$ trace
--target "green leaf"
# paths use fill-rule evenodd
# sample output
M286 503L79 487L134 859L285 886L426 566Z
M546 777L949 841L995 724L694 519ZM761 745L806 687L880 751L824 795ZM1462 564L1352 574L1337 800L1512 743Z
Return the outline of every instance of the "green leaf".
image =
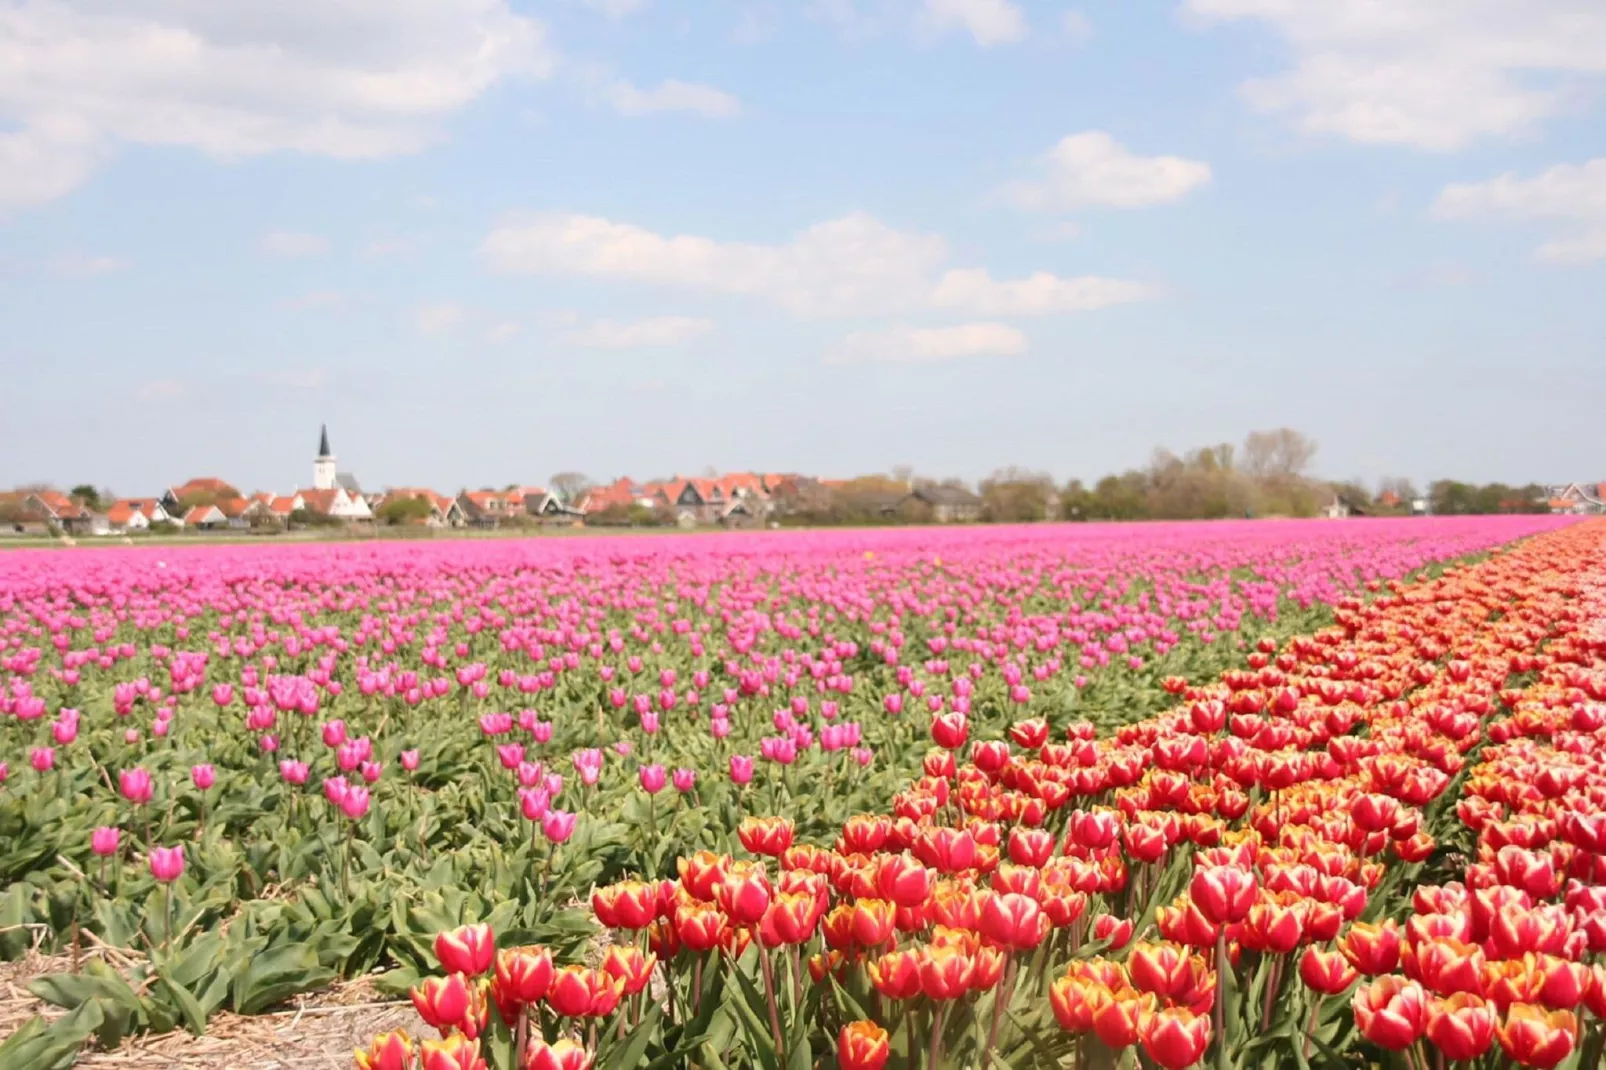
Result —
M663 1014L663 1006L655 1003L647 1013L643 1015L641 1022L627 1032L624 1042L613 1047L602 1065L602 1070L636 1070L641 1064L648 1047L657 1033Z
M172 978L167 970L158 969L161 986L160 992L171 999L191 1034L198 1036L204 1035L207 1015L202 1006L192 993Z
M99 1001L91 1000L81 1004L65 1017L47 1025L40 1016L30 1019L0 1046L0 1066L20 1070L66 1070L73 1065L85 1041L102 1026L104 1015Z

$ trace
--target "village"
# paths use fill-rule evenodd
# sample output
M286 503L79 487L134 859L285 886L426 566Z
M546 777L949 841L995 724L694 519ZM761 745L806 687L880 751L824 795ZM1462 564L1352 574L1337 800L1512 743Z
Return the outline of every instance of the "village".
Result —
M94 537L197 532L270 534L291 530L325 529L356 533L384 527L430 531L588 527L754 528L786 524L903 523L1169 518L1158 514L1101 512L1092 495L1075 480L1060 490L1046 476L1010 470L983 481L980 494L959 480L921 480L906 472L834 480L793 473L743 472L642 481L623 476L598 486L571 472L552 478L552 486L524 485L460 490L454 495L415 485L365 491L354 474L340 470L325 427L320 430L310 486L283 493L255 491L246 495L223 477L195 477L143 497L117 497L103 502L86 487L69 492L40 486L0 493L0 535ZM1336 519L1374 515L1511 512L1593 515L1606 514L1606 482L1482 488L1443 480L1431 486L1431 497L1385 488L1373 497L1354 484L1310 485L1320 491L1299 514Z

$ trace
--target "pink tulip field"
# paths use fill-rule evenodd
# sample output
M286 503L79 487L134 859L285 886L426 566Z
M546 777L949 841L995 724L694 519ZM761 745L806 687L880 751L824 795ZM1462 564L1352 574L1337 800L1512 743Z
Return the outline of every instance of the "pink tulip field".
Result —
M625 881L687 880L687 858L742 854L761 818L785 818L787 842L837 850L853 815L890 813L912 783L966 776L927 757L1027 739L1017 726L1041 722L1052 739L1147 748L1136 778L1162 745L1141 730L1194 694L1418 580L1557 535L1574 517L1496 516L1364 520L1054 525L599 538L72 549L0 553L0 959L105 945L130 951L123 970L98 957L30 981L30 991L66 1013L0 1038L0 1066L47 1070L134 1033L204 1029L215 1012L260 1013L339 979L375 974L382 990L402 997L444 967L436 934L486 924L499 948L543 947L557 963L596 963L600 936L592 892ZM723 1045L730 1066L933 1066L944 1017L900 1018L860 979L814 971L827 995L810 995L808 971L778 954L776 989L797 988L792 1012L733 1019ZM537 1066L563 1035L609 1070L690 1065L689 1011L712 972L672 976L661 954L651 1037L630 1044L643 1002L584 1030L517 1017L517 1052L463 1054L476 1038L431 1047L432 1068ZM1031 1031L995 1008L975 1020L976 1065L1115 1065L1025 1039ZM818 1007L836 984L863 989L853 1033ZM1052 1022L1046 971L1037 990L1010 969L1002 983ZM1144 901L1130 887L1101 901L1106 914L1128 912L1146 941ZM1123 806L1104 782L1064 807ZM411 1041L370 1061L411 1070ZM1146 894L1163 886L1160 866L1133 868ZM1142 1040L1128 1066L1167 1066ZM1062 813L1036 817L1058 836ZM1085 955L1070 937L1052 954ZM1295 1066L1292 1054L1255 1066Z

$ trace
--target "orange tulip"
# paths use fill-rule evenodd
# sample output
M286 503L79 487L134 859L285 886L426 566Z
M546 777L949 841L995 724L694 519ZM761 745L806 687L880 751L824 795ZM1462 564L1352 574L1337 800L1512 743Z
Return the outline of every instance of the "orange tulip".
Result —
M567 1038L560 1039L550 1045L538 1038L531 1041L526 1051L524 1070L590 1070L594 1056L577 1042Z
M1516 1003L1511 1006L1502 1022L1496 1025L1496 1034L1506 1054L1522 1065L1548 1070L1572 1054L1576 1029L1576 1020L1572 1012L1564 1010L1547 1011L1540 1007L1525 1003Z
M1194 1065L1203 1055L1211 1040L1211 1025L1209 1017L1197 1014L1184 1007L1170 1007L1145 1015L1139 1026L1139 1035L1143 1048L1154 1062L1167 1070L1183 1070Z
M744 817L737 828L738 837L743 846L751 853L771 857L779 857L791 846L794 834L792 822L787 817Z
M406 1032L399 1030L377 1034L370 1042L366 1051L360 1050L355 1053L355 1061L359 1070L411 1070L413 1051L411 1041Z
M885 1029L871 1021L862 1020L849 1023L839 1033L837 1049L837 1063L841 1070L881 1070L890 1056L890 1044L888 1035Z
M449 973L461 973L471 977L484 973L491 968L495 945L491 927L487 924L461 926L456 929L437 934L434 943L434 950L444 972Z
M1425 1036L1451 1061L1470 1061L1480 1058L1492 1043L1496 1025L1496 1013L1478 996L1463 991L1442 1000L1432 999L1427 1006Z
M483 1058L477 1041L459 1033L455 1033L440 1040L425 1040L421 1046L420 1059L420 1070L487 1070L487 1064Z
M616 945L609 947L601 965L602 971L623 985L623 995L634 995L642 991L649 982L657 962L656 956L643 953L638 947Z

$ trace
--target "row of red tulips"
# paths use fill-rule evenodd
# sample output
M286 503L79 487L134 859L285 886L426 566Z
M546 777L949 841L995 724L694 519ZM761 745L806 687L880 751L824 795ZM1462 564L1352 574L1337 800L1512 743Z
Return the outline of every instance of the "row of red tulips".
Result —
M937 713L924 772L880 814L852 817L829 848L796 843L785 817L748 819L740 833L749 861L701 852L678 861L678 879L610 884L591 897L598 923L619 935L598 964L555 967L542 949L509 948L493 956L487 930L443 934L436 951L447 974L414 991L420 1013L445 1036L418 1053L425 1070L477 1070L484 1058L539 1067L741 1061L764 1066L807 1066L829 1053L850 1070L949 1065L1109 1065L1119 1052L1173 1070L1210 1060L1221 1067L1332 1065L1395 1059L1413 1067L1502 1056L1525 1066L1599 1065L1606 968L1590 958L1606 950L1606 711L1606 588L1596 578L1606 557L1606 529L1586 526L1538 538L1476 566L1341 604L1335 627L1251 653L1247 665L1203 686L1167 681L1180 700L1175 710L1097 740L1089 725L1018 721L1003 739L971 740L968 717ZM411 1042L393 1034L378 1039L358 1062L391 1070L411 1064Z

